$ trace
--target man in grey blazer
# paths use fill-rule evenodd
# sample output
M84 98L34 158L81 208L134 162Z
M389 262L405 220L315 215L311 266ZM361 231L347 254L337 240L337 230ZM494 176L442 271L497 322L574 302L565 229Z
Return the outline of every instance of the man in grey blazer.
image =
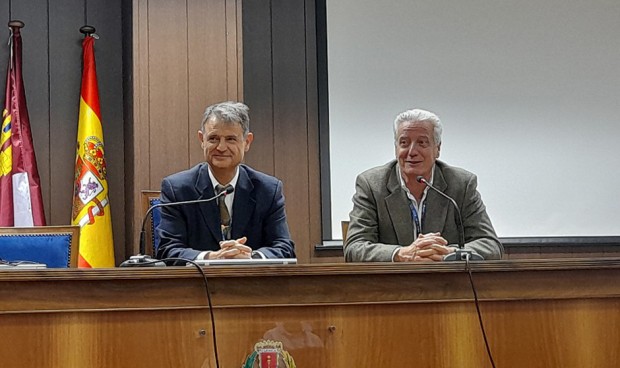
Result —
M455 200L461 210L465 239L465 248L475 251L486 259L500 259L503 252L503 248L495 232L477 188L477 177L466 170L450 166L438 159L440 154L442 125L436 114L424 110L412 109L399 114L394 122L395 154L397 159L382 166L365 171L357 177L356 187L344 251L346 262L376 261L381 262L441 261L447 255L457 251L459 235L456 210L449 201L416 179L421 176L438 189Z

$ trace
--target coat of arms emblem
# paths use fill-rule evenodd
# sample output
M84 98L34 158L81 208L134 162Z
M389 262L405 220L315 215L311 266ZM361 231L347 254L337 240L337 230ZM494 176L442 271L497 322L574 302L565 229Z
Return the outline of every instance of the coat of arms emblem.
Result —
M255 344L254 350L247 358L242 368L296 368L296 366L293 359L287 351L283 350L282 342L270 340L264 340Z

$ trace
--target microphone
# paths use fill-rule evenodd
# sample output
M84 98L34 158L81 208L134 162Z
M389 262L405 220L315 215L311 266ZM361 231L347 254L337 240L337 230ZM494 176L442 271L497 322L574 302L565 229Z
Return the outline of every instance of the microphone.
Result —
M151 206L147 211L143 219L141 228L139 244L139 254L135 256L131 256L130 259L125 261L120 264L120 267L138 267L142 266L146 267L161 266L166 266L163 262L157 260L147 255L144 255L145 251L145 230L146 222L154 209L164 207L170 207L180 205L189 205L209 202L225 196L234 192L234 187L230 184L225 187L223 191L216 195L210 198L166 203L161 203Z
M430 184L423 176L416 176L416 182L423 183L428 187L449 201L455 208L457 216L457 226L459 234L459 240L458 244L459 248L453 253L449 254L444 257L444 261L454 261L477 260L483 260L484 258L479 254L472 250L466 250L464 247L465 240L464 229L461 212L455 200Z

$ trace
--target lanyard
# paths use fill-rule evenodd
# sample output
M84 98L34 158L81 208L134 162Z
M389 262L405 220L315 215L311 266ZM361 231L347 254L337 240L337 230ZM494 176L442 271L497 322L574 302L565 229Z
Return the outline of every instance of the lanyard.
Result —
M410 199L409 204L412 214L412 216L414 224L416 231L415 237L419 236L419 234L421 234L422 229L422 225L425 214L426 208L426 202L424 201L422 205L422 211L421 216L418 216L418 213L416 207Z

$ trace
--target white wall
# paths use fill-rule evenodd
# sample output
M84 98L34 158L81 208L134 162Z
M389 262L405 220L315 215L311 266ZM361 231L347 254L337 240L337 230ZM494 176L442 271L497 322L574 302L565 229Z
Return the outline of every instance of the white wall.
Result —
M620 128L620 0L545 0L535 1L499 0L383 0L327 0L333 238L341 238L340 221L348 219L356 175L368 168L383 164L394 157L391 125L396 114L408 108L419 107L436 112L443 121L444 130L441 159L450 164L468 169L478 175L480 191L499 236L620 235Z

